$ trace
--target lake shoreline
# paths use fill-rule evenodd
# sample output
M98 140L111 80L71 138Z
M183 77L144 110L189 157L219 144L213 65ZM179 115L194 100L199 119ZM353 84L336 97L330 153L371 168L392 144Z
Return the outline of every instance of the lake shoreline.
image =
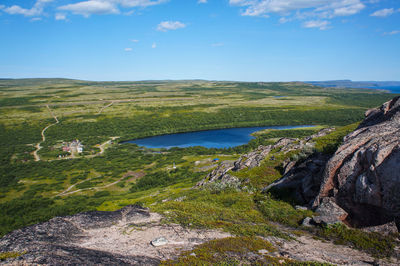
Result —
M168 149L176 147L183 148L199 146L210 148L230 148L242 145L248 143L250 140L255 138L252 134L259 131L268 129L277 130L286 130L308 128L316 127L316 125L284 125L279 126L269 126L247 127L222 128L218 129L203 130L159 135L119 142L122 144L131 143L151 149L158 148L164 148Z

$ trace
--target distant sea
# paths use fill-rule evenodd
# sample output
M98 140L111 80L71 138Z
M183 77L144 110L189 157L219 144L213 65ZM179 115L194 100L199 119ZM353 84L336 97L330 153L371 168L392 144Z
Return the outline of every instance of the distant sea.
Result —
M390 91L388 92L393 93L400 94L400 86L397 86L393 87L371 87L367 89L371 89L384 90Z

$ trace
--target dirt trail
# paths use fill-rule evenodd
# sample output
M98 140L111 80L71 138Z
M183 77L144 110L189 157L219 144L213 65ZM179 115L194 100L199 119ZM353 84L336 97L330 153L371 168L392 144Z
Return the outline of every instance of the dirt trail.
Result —
M97 153L93 155L89 155L85 157L87 158L91 158L96 157L101 155L105 152L106 148L106 145L110 145L112 141L119 138L120 137L111 137L111 139L97 146L98 148L99 146L100 152Z
M122 181L125 177L121 177L120 179L109 184L102 186L93 187L81 189L73 190L75 191L69 191L72 189L77 185L86 181L88 181L92 179L92 178L87 179L72 185L69 187L64 191L56 195L55 197L60 196L65 196L69 195L82 191L91 190L95 190L107 188L117 184L118 183Z
M80 184L86 181L89 181L93 178L89 178L87 179L86 179L82 181L76 183L67 188L66 190L56 195L55 197L59 196L63 196L69 193L66 192L68 192L75 187L75 186ZM74 192L76 192L75 190Z
M98 115L102 113L102 111L111 106L114 104L114 101L109 104L101 108L97 114L98 114Z
M50 105L46 105L47 108L51 115L55 120L56 122L52 124L49 125L43 129L41 133L42 139L43 140L35 145L36 150L33 153L33 155L35 159L35 161L39 161L41 160L39 154L38 156L38 152L43 148L39 145L44 142L45 142L46 138L45 135L45 131L49 128L59 123L59 121L57 117L52 111L49 106Z

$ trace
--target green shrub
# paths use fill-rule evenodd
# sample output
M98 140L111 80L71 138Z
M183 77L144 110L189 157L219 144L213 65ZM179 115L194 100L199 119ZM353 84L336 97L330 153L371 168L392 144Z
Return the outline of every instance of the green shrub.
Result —
M107 197L108 196L111 194L109 191L100 191L96 192L93 196L95 198Z
M285 201L272 198L270 195L258 195L255 197L255 201L257 204L257 206L260 211L268 220L280 223L289 226L294 227L298 227L302 220L307 217L312 216L312 212L310 211L297 210L289 203Z
M342 143L345 136L355 130L359 124L360 123L356 123L337 128L336 130L329 134L325 136L321 137L315 139L316 145L315 147L317 151L322 152L326 154L331 154L335 153L338 148Z

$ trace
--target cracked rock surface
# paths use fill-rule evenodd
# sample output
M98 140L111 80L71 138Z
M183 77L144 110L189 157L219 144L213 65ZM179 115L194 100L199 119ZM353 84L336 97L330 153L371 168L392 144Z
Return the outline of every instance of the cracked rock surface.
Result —
M37 264L54 265L158 265L161 260L176 258L182 250L189 250L197 245L213 239L229 237L228 233L212 230L189 230L175 224L166 225L160 223L162 216L155 213L151 213L146 209L135 206L127 206L117 211L111 212L92 211L65 217L57 217L43 223L16 230L0 239L0 252L26 252L21 256L2 263L18 265ZM167 240L167 244L157 247L151 245L151 241L158 238L163 238Z
M318 206L324 197L333 197L339 206L349 213L348 221L352 224L358 226L370 226L383 224L400 218L400 97L396 97L378 108L367 111L365 119L356 130L344 138L344 142L329 161L326 166L321 187L318 196L314 202L314 207Z

